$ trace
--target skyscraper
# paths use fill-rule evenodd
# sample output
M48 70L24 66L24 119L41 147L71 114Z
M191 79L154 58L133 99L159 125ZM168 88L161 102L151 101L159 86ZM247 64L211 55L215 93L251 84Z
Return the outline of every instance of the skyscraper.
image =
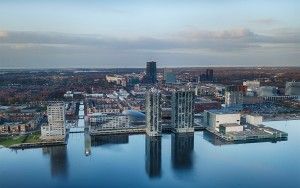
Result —
M172 115L171 115L173 130L178 133L187 132L194 132L194 103L195 93L193 90L187 89L183 89L178 91L173 91L172 96Z
M157 77L156 62L152 61L148 62L147 61L146 71L145 82L149 84L155 84L157 81Z
M213 69L206 69L206 80L209 81L213 81Z
M231 106L238 107L242 106L243 102L243 97L247 90L247 86L236 86L232 85L234 86L227 86L225 92L225 105L228 107L233 107Z
M162 129L161 124L161 95L160 91L159 91L155 89L152 89L146 93L146 133L150 136L160 136L161 134Z
M57 102L50 102L47 107L48 125L46 126L42 126L41 129L41 135L43 139L63 140L65 137L66 130L65 129L65 111L64 102L60 102L56 101Z

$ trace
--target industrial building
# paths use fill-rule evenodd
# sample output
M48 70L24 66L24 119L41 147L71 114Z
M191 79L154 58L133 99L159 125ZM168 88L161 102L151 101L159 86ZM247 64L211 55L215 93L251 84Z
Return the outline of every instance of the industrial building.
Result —
M243 126L236 123L226 123L228 124L223 124L219 125L219 132L223 134L226 134L232 132L242 132L243 130Z
M254 115L246 115L246 123L250 123L249 124L257 126L262 124L263 117L262 116Z
M173 91L171 99L172 110L171 119L174 132L180 133L185 132L194 132L194 112L195 94L193 90L189 89L181 89L183 90Z
M213 110L205 110L203 114L203 122L204 126L212 130L218 130L220 125L223 124L235 123L239 125L240 125L241 114L237 113L223 111Z
M278 88L271 86L261 86L258 90L258 96L261 97L266 97L277 96L277 92Z
M146 104L146 133L150 136L160 136L162 131L161 122L161 116L162 114L161 109L162 97L161 92L155 89L151 89L150 91L146 92L145 100Z
M285 95L293 96L294 95L298 95L299 97L300 93L300 82L287 82L286 84L285 91Z
M65 107L64 102L60 102L54 101L56 102L50 102L47 107L48 125L42 126L41 129L41 139L50 140L64 140L65 138L66 133L65 122Z

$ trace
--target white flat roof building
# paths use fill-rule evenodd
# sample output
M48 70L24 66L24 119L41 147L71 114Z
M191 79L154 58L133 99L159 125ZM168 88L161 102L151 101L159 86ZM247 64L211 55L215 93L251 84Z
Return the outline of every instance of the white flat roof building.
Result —
M250 123L249 124L257 126L258 125L262 124L263 117L262 116L250 115L246 115L246 123Z
M209 110L210 111L205 110L203 116L203 120L204 126L205 126L214 130L218 130L220 125L223 124L227 124L234 123L240 125L240 123L241 115L238 113L221 111Z
M231 132L242 132L243 130L243 126L236 123L231 123L227 124L220 124L219 127L219 132L225 134Z

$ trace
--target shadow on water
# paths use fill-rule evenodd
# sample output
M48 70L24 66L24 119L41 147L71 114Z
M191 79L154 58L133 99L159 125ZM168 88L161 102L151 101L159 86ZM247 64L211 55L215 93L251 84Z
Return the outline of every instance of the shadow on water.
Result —
M122 134L118 135L111 135L95 136L91 136L91 146L94 147L100 146L108 144L128 144L129 142L129 135L125 134Z

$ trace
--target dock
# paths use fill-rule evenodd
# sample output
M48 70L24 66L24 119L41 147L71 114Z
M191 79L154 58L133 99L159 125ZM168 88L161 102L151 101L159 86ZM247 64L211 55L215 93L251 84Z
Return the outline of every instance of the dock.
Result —
M240 132L229 132L225 134L223 134L215 130L208 128L206 130L211 133L220 138L228 142L237 142L241 141L246 142L250 142L264 140L287 140L288 136L288 134L282 131L269 127L262 125L256 126L248 124L244 126L248 127L244 131Z
M19 149L36 148L48 147L55 146L65 145L68 144L64 141L55 141L51 142L45 142L29 143L23 143L10 146L9 148L14 149Z

